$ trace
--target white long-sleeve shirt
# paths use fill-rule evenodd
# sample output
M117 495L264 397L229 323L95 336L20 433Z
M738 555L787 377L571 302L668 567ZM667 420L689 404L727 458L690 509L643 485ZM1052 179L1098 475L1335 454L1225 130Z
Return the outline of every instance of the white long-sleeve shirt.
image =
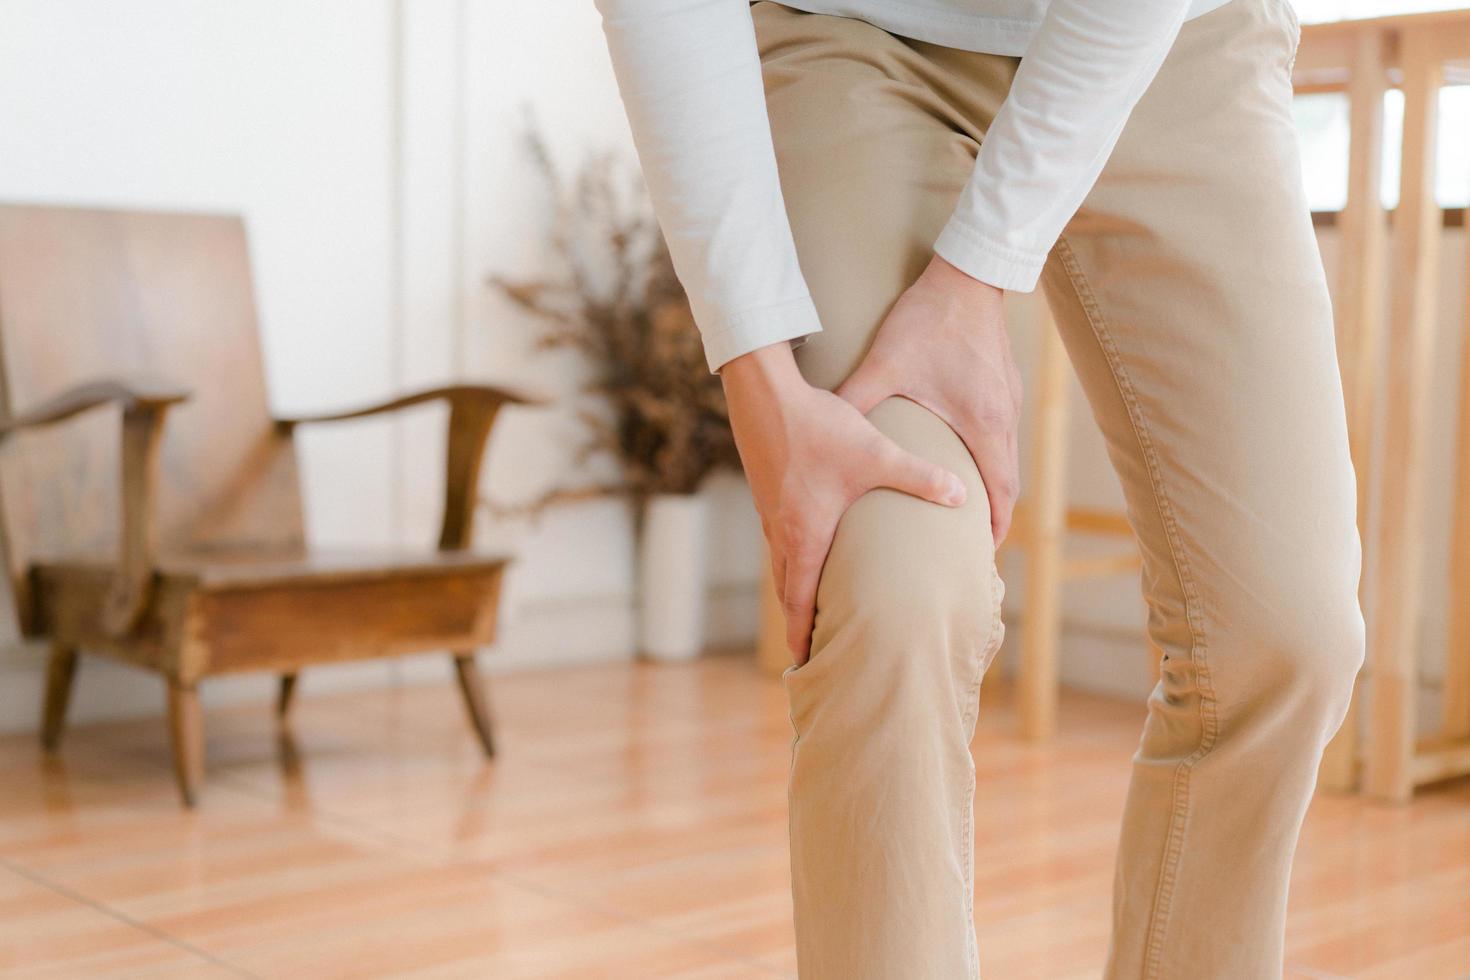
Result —
M800 269L780 189L749 0L597 0L615 72L656 214L692 306L711 371L753 349L785 340L798 342L822 328ZM1160 66L1183 22L1224 4L1221 0L781 0L799 10L859 18L897 35L966 50L1023 57L1013 83L979 150L972 176L934 246L936 253L973 277L1007 290L1033 290L1047 254L1094 183L1133 108Z

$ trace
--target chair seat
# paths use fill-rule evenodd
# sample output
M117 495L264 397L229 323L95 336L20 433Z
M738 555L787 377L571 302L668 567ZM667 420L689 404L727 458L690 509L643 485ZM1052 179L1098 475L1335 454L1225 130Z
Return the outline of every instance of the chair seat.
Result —
M490 551L443 551L424 549L319 549L295 556L223 555L187 556L161 561L162 574L195 580L199 589L210 591L291 586L334 585L441 576L488 571L504 566L510 559L509 553Z
M263 588L327 586L450 576L492 571L505 565L512 557L506 552L486 550L447 551L406 549L314 549L300 554L206 553L163 556L158 563L158 574L168 585L204 591L218 591ZM116 559L80 557L39 563L35 572L43 579L109 577Z
M291 555L255 556L218 554L179 556L160 560L152 601L135 629L125 636L114 635L106 626L105 611L113 580L111 562L84 558L37 565L33 571L39 600L35 623L52 635L93 652L106 653L161 670L179 667L176 638L185 638L202 651L188 667L201 674L254 669L296 669L309 663L399 654L423 650L472 648L490 642L494 630L496 596L508 556L498 552L390 549L386 550L316 551Z

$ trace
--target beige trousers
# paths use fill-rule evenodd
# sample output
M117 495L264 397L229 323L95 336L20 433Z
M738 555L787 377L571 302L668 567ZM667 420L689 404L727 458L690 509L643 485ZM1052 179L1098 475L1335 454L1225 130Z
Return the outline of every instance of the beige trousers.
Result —
M1342 722L1365 645L1357 592L1361 554L1329 298L1301 184L1289 79L1298 26L1285 0L1235 0L1189 23L1130 120L1100 180L1052 253L1042 284L1126 492L1127 513L1141 545L1149 635L1165 655L1134 762L1119 847L1107 978L1263 980L1280 976L1290 864L1324 745ZM915 403L895 397L873 410L874 423L904 446L963 476L969 502L953 511L886 489L864 495L842 519L820 583L812 659L784 675L796 737L789 785L791 853L800 974L804 980L948 980L979 975L972 918L974 765L970 752L980 683L1004 634L986 499L973 461L949 427ZM781 175L802 265L825 325L797 354L810 382L835 388L858 364L889 307L924 267L1019 61L904 40L857 20L806 14L763 1L754 9Z

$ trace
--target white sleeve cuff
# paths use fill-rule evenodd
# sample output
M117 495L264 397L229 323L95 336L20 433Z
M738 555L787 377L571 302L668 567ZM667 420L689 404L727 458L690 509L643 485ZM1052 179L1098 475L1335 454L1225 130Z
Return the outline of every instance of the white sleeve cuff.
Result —
M792 347L799 346L806 338L822 330L814 303L808 294L796 299L745 311L733 317L721 327L703 331L703 343L710 371L716 374L725 363L750 351L782 341L793 341Z
M957 216L952 216L935 242L934 252L971 277L1008 291L1030 292L1035 289L1046 258L1045 254L1028 253L999 243L961 222Z

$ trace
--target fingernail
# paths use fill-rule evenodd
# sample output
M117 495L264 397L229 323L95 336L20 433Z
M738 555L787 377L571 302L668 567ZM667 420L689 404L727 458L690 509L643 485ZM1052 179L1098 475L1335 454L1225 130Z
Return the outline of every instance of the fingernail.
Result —
M946 502L953 506L957 506L963 503L966 497L967 492L963 482L956 477L952 476L949 479L949 488L946 495Z

